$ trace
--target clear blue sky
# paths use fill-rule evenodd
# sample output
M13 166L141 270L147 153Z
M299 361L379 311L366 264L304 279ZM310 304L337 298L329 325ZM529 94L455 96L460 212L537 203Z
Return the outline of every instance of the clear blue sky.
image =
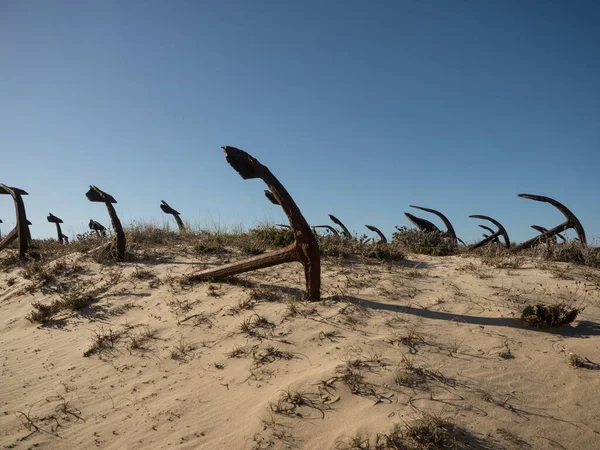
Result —
M268 218L281 222L285 216L263 197L264 184L258 180L243 181L226 162L220 147L227 144L244 149L268 166L291 192L310 224L328 223L327 213L334 213L354 231L370 234L363 224L377 225L390 236L394 225L409 225L403 214L414 203L446 212L463 240L479 239L481 231L469 214L487 214L504 223L513 241L536 235L529 224L553 226L563 218L552 206L518 198L520 192L551 196L566 204L580 218L590 237L600 237L600 3L593 1L537 1L401 0L385 2L331 1L47 1L25 2L10 0L0 2L0 182L27 190L26 204L34 237L54 236L54 227L45 220L49 211L65 220L65 232L83 232L90 217L109 225L105 208L84 198L89 184L95 184L118 199L117 210L125 224L135 220L167 221L158 206L163 198L192 222L250 226ZM14 210L8 195L0 199L3 234L14 224Z

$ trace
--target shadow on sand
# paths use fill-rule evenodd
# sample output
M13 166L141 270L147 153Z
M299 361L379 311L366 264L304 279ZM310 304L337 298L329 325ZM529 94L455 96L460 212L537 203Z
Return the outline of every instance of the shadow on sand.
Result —
M482 326L508 327L534 331L539 331L552 334L557 334L565 336L579 337L596 336L600 335L600 324L585 320L580 320L576 326L565 325L554 328L538 328L529 326L520 319L516 318L502 317L489 317L473 316L461 314L436 311L408 306L385 303L354 297L344 297L344 300L366 308L409 314L428 319L450 321Z

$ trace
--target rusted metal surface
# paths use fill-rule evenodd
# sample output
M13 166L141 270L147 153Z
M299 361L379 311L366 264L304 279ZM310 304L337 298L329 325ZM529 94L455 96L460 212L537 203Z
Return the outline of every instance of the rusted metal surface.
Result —
M116 235L114 245L112 245L113 254L116 260L122 261L125 258L126 244L125 234L123 228L113 205L117 203L116 199L109 194L101 190L94 185L90 185L90 190L86 193L86 197L92 202L104 203L110 216L112 225Z
M260 178L267 184L269 190L287 215L295 235L295 242L287 247L241 261L235 262L219 267L203 271L193 276L195 280L202 281L222 279L237 274L295 261L300 262L304 267L307 300L320 300L320 254L318 244L315 236L293 199L284 187L266 166L262 165L259 161L244 151L233 147L226 146L222 148L226 155L227 162L238 172L243 179L253 179Z
M409 213L405 212L405 216L420 230L426 232L437 232L441 231L437 226L428 220L415 216Z
M65 243L65 237L66 239L67 244L68 243L68 239L67 237L63 235L62 230L60 225L64 221L51 213L47 216L47 221L56 225L58 242L61 244Z
M173 216L178 226L180 232L181 232L185 231L185 227L183 222L180 217L180 213L163 200L161 200L160 208L164 213L169 214Z
M377 227L370 225L365 225L366 228L378 234L380 238L380 242L385 243L387 243L388 242L385 236Z
M576 232L580 241L583 245L587 245L586 235L582 225L576 216L565 206L559 202L549 197L530 194L518 194L519 197L541 202L549 203L560 211L565 216L566 221L553 228L546 231L537 236L522 243L514 248L517 250L529 248L544 240L570 228L573 228Z
M491 233L490 235L483 233L483 237L486 238L487 238L496 232L491 228L485 225L479 224L478 226L486 230ZM497 237L492 241L495 243L500 243L500 241L498 237Z
M21 189L0 184L0 194L6 194L12 197L14 202L16 214L16 225L14 229L0 241L0 251L7 247L10 243L16 239L18 240L18 254L20 259L25 259L28 249L29 242L31 238L29 227L29 223L27 219L25 208L22 197L24 195L28 195L28 193Z
M106 237L106 227L101 224L98 222L91 219L90 218L89 225L89 229L95 231L98 236Z
M31 236L31 231L30 227L32 224L28 219L26 222L28 226L27 229L27 236L28 242L31 242L32 237Z
M456 243L457 241L461 241L457 237L455 230L453 226L449 220L444 214L439 211L429 208L422 207L414 205L409 205L410 207L434 214L440 218L444 224L446 228L446 232L445 232L448 237L452 239L452 242Z
M264 193L265 197L272 203L276 205L280 205L279 201L278 200L270 190L265 190Z
M336 224L342 228L342 232L343 236L347 239L351 239L352 237L350 232L346 226L336 217L331 214L328 214L329 218Z
M324 228L330 231L333 235L338 236L339 236L339 232L333 227L329 225L314 225L316 226L312 226L313 230L319 228Z
M475 218L489 221L498 227L498 230L491 235L479 242L470 246L469 249L475 249L485 245L497 238L497 237L502 236L505 242L505 246L510 249L510 241L506 230L501 223L494 219L488 216L482 215L471 215L470 218Z
M548 239L550 242L557 243L557 237L561 239L564 242L566 242L566 239L562 234L558 233L555 235ZM541 233L545 233L549 230L548 229L542 226L536 225L531 225L531 229L532 228Z

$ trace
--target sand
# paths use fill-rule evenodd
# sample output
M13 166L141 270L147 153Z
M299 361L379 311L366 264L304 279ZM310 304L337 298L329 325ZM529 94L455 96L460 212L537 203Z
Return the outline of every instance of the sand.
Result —
M303 275L300 264L289 264L245 274L223 283L181 284L186 276L200 270L207 259L176 251L169 258L102 266L81 255L65 257L66 265L50 280L25 279L21 267L0 274L0 444L1 448L204 449L318 449L373 448L376 440L397 426L406 429L424 417L434 417L452 424L458 448L513 449L594 449L600 447L600 365L600 271L565 264L518 260L491 267L472 257L432 257L412 255L404 263L358 262L324 259L322 302L302 302ZM575 322L552 330L532 328L519 319L525 303L571 300L584 309ZM98 301L78 312L63 311L45 325L26 320L34 302L51 303L66 287L94 294ZM104 336L105 347L94 351L92 343Z

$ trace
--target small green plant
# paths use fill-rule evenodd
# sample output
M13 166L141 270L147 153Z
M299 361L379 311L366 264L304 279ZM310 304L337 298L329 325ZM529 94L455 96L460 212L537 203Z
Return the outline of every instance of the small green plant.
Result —
M569 356L569 362L571 366L579 368L585 367L585 362L584 358L576 354L572 353Z
M524 321L533 326L538 328L553 327L573 322L576 318L580 311L580 309L574 308L570 304L560 303L547 305L539 303L535 305L527 305L524 309L521 317Z

